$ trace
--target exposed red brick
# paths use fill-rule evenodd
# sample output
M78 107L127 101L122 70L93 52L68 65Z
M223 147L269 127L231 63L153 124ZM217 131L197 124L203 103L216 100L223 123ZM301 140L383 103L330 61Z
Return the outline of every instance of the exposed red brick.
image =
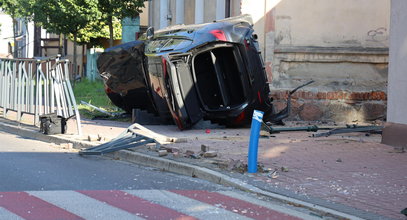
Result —
M367 101L371 100L380 101L387 101L387 95L384 91L361 92L351 92L339 91L321 92L317 92L317 93L309 91L299 91L292 95L293 99L316 100L329 100L362 101ZM282 100L288 97L288 91L274 91L270 96L277 100Z
M319 92L318 94L317 92L317 99L327 99L327 93L323 92Z
M342 99L340 100L344 99L345 95L343 92L338 92L338 99Z
M335 92L328 92L327 95L327 99L332 100L336 99L335 98Z

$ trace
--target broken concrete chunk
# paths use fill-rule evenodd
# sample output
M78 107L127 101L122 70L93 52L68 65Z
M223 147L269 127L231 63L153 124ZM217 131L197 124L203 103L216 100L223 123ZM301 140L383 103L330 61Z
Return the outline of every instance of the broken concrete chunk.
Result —
M62 149L73 149L73 144L71 143L61 143L60 146Z
M204 152L210 151L209 150L209 146L203 145L202 143L201 147L201 151Z
M103 136L99 134L97 135L98 137L98 141L107 141L107 139Z
M195 154L195 152L191 150L187 150L185 153L186 156L190 156Z
M236 160L230 159L228 163L227 169L230 170L236 169L236 168L240 169L243 165L242 161L238 160Z
M168 154L167 150L159 150L158 153L160 157L167 156Z
M172 153L180 153L181 151L181 149L177 147L169 147L171 148L166 148L167 150L167 152Z
M207 158L214 157L218 156L217 155L217 151L206 151L208 152L204 152L203 156Z
M99 137L96 135L88 135L88 141L92 142L97 141L98 141Z
M286 167L281 167L281 171L284 172L288 172L290 170Z

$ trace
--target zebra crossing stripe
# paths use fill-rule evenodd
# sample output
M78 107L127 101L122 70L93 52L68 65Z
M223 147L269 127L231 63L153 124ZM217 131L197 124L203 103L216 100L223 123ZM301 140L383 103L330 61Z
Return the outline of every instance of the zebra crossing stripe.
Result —
M251 219L223 209L224 208L214 206L186 197L180 195L169 191L163 190L126 190L126 192L141 198L151 201L155 203L178 211L186 214L190 216L193 216L199 219Z
M80 217L63 209L45 201L31 195L25 192L2 192L0 195L0 206L27 220L35 220L39 219L44 220L52 220L56 219L73 220L84 219Z
M294 220L300 220L300 218L288 215L288 214L272 210L265 207L254 204L238 199L217 193L218 192L212 192L193 190L172 190L170 191L192 199L207 203L211 205L217 206L250 218L262 220L261 219L279 220L281 219Z
M249 197L236 192L230 191L218 191L218 193L238 199L249 202L253 204L254 204L268 208L268 209L277 210L280 212L289 214L289 215L297 217L301 219L308 220L321 220L321 218L319 217L309 215L303 212L297 211L291 208L286 207L289 205L281 206L283 205L278 205L268 202L260 200L256 198Z
M30 194L35 196L50 203L54 204L85 219L90 220L110 219L131 220L139 220L143 219L132 214L117 208L109 205L103 202L89 197L81 193L74 191L36 191L34 192L29 192Z
M24 220L24 219L17 215L13 213L2 207L0 207L0 219L15 220Z
M38 191L16 192L0 192L0 219L15 220L30 220L39 219L43 220L54 219L90 219L88 220L105 219L135 220L142 219L174 219L181 220L204 219L271 219L294 220L298 219L315 220L314 216L285 207L279 205L275 205L241 193L229 191L212 192L195 190L128 190L122 191L118 190L104 191Z
M164 219L195 220L196 218L192 217L160 205L152 203L152 202L135 196L131 194L121 191L116 190L112 191L77 191L85 195L121 209L136 215L145 219Z

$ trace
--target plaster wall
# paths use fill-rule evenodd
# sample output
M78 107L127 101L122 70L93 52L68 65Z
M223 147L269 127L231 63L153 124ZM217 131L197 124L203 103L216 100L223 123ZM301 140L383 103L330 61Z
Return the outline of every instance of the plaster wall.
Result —
M13 43L13 24L12 20L10 16L2 13L0 13L0 25L1 23L0 30L1 28L0 35L0 56L3 57L7 56L9 54L8 47L8 42Z
M388 113L387 111L388 122L403 124L407 125L407 118L406 114L407 104L407 36L407 13L406 15L407 7L407 1L403 0L392 0L391 14L390 49L390 57L388 87Z
M149 18L148 20L149 15L149 11L150 3L148 2L144 2L144 6L146 6L141 10L144 10L140 13L139 18L140 16L140 25L143 26L148 26Z
M241 14L250 14L252 17L254 25L254 30L258 37L258 41L260 42L260 48L263 54L267 45L264 44L265 26L264 15L265 17L265 11L266 1L270 1L268 0L257 0L255 4L254 5L253 1L247 0L242 0L241 3Z
M275 40L277 45L305 46L344 47L388 47L390 0L344 0L340 1L324 0L282 0L276 5L275 10L276 34Z

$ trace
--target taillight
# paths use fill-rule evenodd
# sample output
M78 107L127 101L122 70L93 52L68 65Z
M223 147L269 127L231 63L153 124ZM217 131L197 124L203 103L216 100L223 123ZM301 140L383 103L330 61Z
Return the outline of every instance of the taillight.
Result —
M226 37L225 33L221 30L213 30L209 32L217 39L222 41L226 41Z
M235 119L234 122L237 124L241 123L244 119L245 121L245 112L244 111L238 115Z
M261 95L259 90L257 94L258 95L258 99L260 104L262 104L262 100Z
M105 87L105 92L108 93L112 93L113 92L109 87Z
M167 74L167 65L166 67L167 64L165 58L162 57L162 62L163 74L164 80Z

